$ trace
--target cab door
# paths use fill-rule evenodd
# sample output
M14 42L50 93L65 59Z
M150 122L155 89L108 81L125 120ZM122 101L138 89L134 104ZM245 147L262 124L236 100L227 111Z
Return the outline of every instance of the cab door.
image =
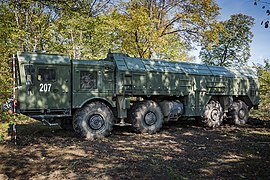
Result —
M38 65L37 68L37 79L36 77L38 93L37 91L37 97L39 97L36 102L37 107L42 109L46 109L48 111L62 110L69 109L71 108L70 87L70 80L71 74L69 65L57 65L53 64L55 65Z

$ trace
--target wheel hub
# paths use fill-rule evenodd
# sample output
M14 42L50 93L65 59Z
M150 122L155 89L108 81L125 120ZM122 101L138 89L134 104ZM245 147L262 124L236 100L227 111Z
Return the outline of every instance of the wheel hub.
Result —
M238 113L238 115L240 119L244 119L245 115L245 111L242 109L240 109Z
M90 117L88 122L91 129L97 130L101 128L104 124L104 120L102 116L97 114L96 114L94 115L93 115Z
M157 119L156 115L152 112L148 112L145 116L145 118L144 119L146 124L150 126L155 124L157 120Z
M218 121L220 119L219 115L219 111L217 109L213 109L211 113L211 119L214 121Z

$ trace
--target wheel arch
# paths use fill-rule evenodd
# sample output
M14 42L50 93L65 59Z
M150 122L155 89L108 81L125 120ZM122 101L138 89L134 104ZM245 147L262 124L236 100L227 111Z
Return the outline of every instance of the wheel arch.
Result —
M76 109L81 108L87 104L89 104L89 103L97 101L102 102L108 106L112 109L116 107L116 103L115 102L104 98L99 97L97 98L91 98L87 99L81 103L81 105L76 107Z
M216 95L214 96L210 96L210 97L205 105L211 101L211 100L218 101L223 109L224 112L228 111L228 110L232 104L234 100L234 96L230 95ZM205 110L205 106L204 105L204 109L203 111Z
M242 96L235 96L233 97L234 101L236 101L240 100L244 102L249 108L250 109L253 105L252 101L249 97L248 95L244 95Z

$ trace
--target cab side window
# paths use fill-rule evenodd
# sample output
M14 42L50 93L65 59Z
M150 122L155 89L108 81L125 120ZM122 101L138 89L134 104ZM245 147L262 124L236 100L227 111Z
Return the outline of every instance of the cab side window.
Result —
M56 69L44 68L39 68L38 71L38 81L55 81L56 79Z
M33 82L34 73L34 69L33 65L24 65L24 68L26 81L31 82Z

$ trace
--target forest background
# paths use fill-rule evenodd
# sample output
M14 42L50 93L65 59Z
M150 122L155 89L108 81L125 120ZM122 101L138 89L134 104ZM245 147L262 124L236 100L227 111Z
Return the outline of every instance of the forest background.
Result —
M223 21L218 21L219 9L218 4L213 0L80 0L76 1L70 0L65 1L57 0L39 0L35 1L29 0L0 0L0 104L4 103L11 96L12 88L12 72L10 62L12 55L18 51L41 52L66 54L75 59L96 59L105 58L108 51L126 53L132 56L153 59L162 59L182 61L193 61L194 57L188 53L197 46L201 47L200 56L203 63L214 65L229 66L234 65L245 66L250 56L250 45L253 35L251 29L254 23L254 18L243 14L233 14L229 20ZM269 60L265 59L264 64L253 64L253 68L257 71L261 85L260 94L261 98L259 110L252 114L258 118L270 118L270 75L269 71L270 65ZM0 111L0 124L11 120L8 115ZM261 2L254 0L256 4Z

